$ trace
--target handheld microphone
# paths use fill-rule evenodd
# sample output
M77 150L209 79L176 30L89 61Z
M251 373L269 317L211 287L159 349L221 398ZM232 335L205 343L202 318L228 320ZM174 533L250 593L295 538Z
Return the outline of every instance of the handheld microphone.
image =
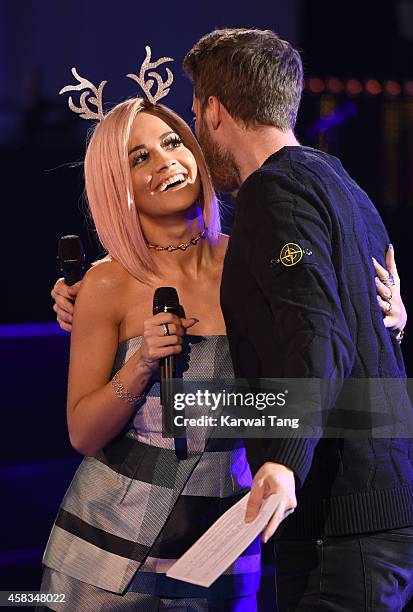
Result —
M85 264L85 255L82 243L79 237L75 235L67 235L59 239L58 246L58 252L59 268L63 275L66 285L70 286L81 280L83 271Z
M164 410L164 423L166 432L177 434L179 430L174 425L172 400L173 394L173 380L176 376L175 356L171 355L160 360L160 398L161 404ZM155 290L153 302L153 315L163 312L170 312L178 316L182 316L182 309L179 303L179 298L176 289L172 287L160 287ZM186 439L174 434L175 450L176 456L180 459L187 459L187 450Z
M153 300L153 316L161 312L170 312L179 316L180 309L179 304L179 298L176 289L172 287L161 287L156 289ZM162 406L167 407L169 402L170 397L168 393L168 380L175 378L175 357L172 355L164 358L160 361L160 398Z

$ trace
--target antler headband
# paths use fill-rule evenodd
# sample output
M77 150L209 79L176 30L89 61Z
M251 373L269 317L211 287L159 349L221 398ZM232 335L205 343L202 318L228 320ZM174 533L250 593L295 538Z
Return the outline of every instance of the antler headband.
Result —
M157 72L149 72L148 76L152 78L145 83L145 72L150 69L154 69L164 63L174 61L173 58L165 57L160 59L155 62L151 63L151 48L147 46L145 47L146 53L146 57L141 66L139 77L134 74L128 74L127 77L136 81L144 91L149 101L154 104L160 99L166 96L169 92L174 77L172 72L167 66L166 70L168 77L165 83ZM150 91L154 83L154 78L157 83L157 89L155 94L153 97Z
M167 67L167 80L163 81L161 75L153 70L154 69L164 63L174 61L173 58L165 57L151 63L151 47L145 46L146 57L141 66L139 76L131 73L126 76L136 81L140 86L144 92L150 103L154 104L169 93L172 82L174 77L172 71ZM71 95L68 100L68 104L70 109L85 119L96 119L100 121L104 118L102 98L103 89L107 82L103 80L97 88L89 81L78 74L76 68L72 68L71 72L78 81L79 85L68 85L61 89L59 94L69 91L79 91L84 90L80 97L80 107L74 104ZM145 82L145 74L148 70L152 70L148 75L151 78ZM157 88L153 95L151 91L156 82ZM90 105L95 106L97 110L91 110Z

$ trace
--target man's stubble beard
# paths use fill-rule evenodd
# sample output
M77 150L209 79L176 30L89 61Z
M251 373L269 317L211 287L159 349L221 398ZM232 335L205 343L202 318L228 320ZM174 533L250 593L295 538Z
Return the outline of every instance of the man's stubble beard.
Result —
M214 143L204 122L205 121L199 120L199 139L211 176L212 181L216 190L223 193L233 193L238 191L241 185L240 172L233 155L230 151L224 150L215 143Z

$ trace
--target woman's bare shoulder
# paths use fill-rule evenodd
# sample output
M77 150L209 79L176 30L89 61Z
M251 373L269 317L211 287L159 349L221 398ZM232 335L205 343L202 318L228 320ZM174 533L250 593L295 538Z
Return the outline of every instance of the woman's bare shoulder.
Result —
M122 288L126 286L131 277L130 274L115 260L106 258L94 263L86 273L82 281L80 291L87 288L89 292L94 292L102 297L108 296L114 292L119 292Z

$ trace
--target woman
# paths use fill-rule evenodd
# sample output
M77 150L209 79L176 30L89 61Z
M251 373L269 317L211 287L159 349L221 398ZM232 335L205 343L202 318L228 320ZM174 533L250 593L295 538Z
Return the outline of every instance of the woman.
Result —
M66 594L66 604L48 603L50 609L91 610L255 610L260 571L260 551L257 539L209 590L165 577L170 565L224 512L248 491L252 479L241 441L202 441L188 439L188 460L177 460L173 440L162 437L158 368L160 358L175 354L184 380L233 376L219 300L219 283L228 237L221 235L217 203L202 153L189 127L178 116L165 107L136 99L123 102L110 111L96 128L88 146L85 161L86 193L99 238L109 255L85 274L76 302L72 333L67 408L68 429L72 445L86 456L75 475L59 511L43 558L44 570L41 591ZM182 319L170 313L151 315L154 290L166 285L175 287L187 317Z
M208 591L166 579L163 571L230 505L249 487L250 479L243 449L220 450L220 461L215 461L211 444L191 473L185 489L177 485L173 491L178 500L173 510L157 520L158 536L152 535L140 559L129 558L116 574L119 548L125 541L107 539L107 547L113 546L107 561L87 549L90 544L105 551L105 543L98 540L89 522L116 509L116 519L106 527L110 535L128 515L132 522L152 524L159 511L151 506L142 483L145 476L147 488L155 481L144 473L150 454L166 444L160 433L159 405L153 380L160 358L174 353L182 357L191 349L188 374L197 377L232 376L225 336L225 328L219 306L219 285L227 238L219 234L216 205L202 155L185 123L161 106L148 107L141 101L129 101L118 106L107 116L90 143L85 163L87 194L100 238L111 256L94 265L80 285L70 288L58 280L52 293L60 326L71 331L73 308L69 298L77 297L73 329L69 380L68 417L70 437L75 448L87 455L64 501L45 554L45 574L41 590L67 593L75 609L133 609L159 609L160 605L183 609L254 610L259 566L257 543L252 545L238 565ZM171 315L150 316L154 289L163 285L175 286L187 313L198 318L180 319ZM146 390L146 400L131 406L114 396L110 380L116 370L125 393L139 396ZM131 203L122 225L109 197L122 196ZM404 315L396 286L392 300L392 322L388 316L385 324L396 327L396 318ZM186 244L202 232L205 219L209 234L184 250L158 249L150 247ZM84 504L92 509L82 523L69 515L79 515ZM125 154L122 143L128 143L129 171L119 162ZM389 300L389 289L378 281L380 300ZM136 480L141 486L138 494L132 490ZM171 447L167 461L176 461ZM170 336L164 336L164 324L168 324ZM217 507L217 490L224 498ZM388 310L388 301L381 302L384 313ZM113 133L120 135L117 143L113 142ZM386 272L376 267L379 277ZM137 235L142 240L134 247ZM125 473L134 474L127 481ZM86 491L87 500L79 498Z

